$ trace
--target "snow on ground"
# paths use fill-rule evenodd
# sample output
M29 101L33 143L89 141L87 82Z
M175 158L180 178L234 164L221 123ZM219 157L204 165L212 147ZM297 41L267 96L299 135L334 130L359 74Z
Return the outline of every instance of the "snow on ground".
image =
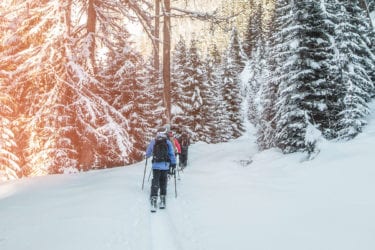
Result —
M352 141L335 143L322 141L319 145L321 152L313 161L304 161L305 156L301 154L282 155L279 151L274 149L258 153L251 134L228 143L213 145L198 143L191 147L189 165L177 182L178 198L174 197L173 180L169 182L167 208L154 214L149 212L149 183L146 176L145 190L141 190L142 179L145 162L126 167L71 175L59 175L18 180L0 184L0 250L106 250L248 250L375 250L375 164L375 114L363 133Z

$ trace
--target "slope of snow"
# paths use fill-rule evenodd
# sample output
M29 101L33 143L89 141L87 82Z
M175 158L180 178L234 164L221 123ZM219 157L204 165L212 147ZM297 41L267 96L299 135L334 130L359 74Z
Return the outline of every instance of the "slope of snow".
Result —
M251 134L228 143L213 145L198 143L191 147L189 165L177 182L177 198L175 198L174 183L170 180L168 190L167 209L150 214L148 200L150 184L146 175L145 189L141 190L142 179L145 162L126 167L71 175L59 175L20 180L0 184L0 250L80 250L84 249L97 250L183 250L249 250L375 250L375 164L375 116L373 115L363 133L352 141L335 143L322 140L319 145L321 152L313 161L305 161L305 155L299 154L284 155L274 149L258 153Z

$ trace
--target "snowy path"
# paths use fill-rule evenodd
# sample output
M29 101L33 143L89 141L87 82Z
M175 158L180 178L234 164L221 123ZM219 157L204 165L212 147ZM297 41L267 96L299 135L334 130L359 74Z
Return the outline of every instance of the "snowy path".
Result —
M168 215L166 210L159 210L156 214L152 214L150 219L152 239L152 250L176 249L177 250L184 249L180 245L179 239L176 235L175 230L176 227L171 220Z
M0 184L0 250L7 250L171 250L276 250L375 250L375 199L373 193L375 176L374 159L375 113L373 123L355 140L344 143L325 143L321 145L323 150L314 161L301 163L302 154L282 155L275 149L256 154L256 147L249 136L228 143L213 145L198 143L191 147L189 165L181 175L181 179L178 183L178 197L174 198L174 183L171 179L168 185L167 208L151 214L149 202L150 183L146 176L145 189L140 190L145 162L126 167L96 171L74 175L59 175L28 179ZM240 162L252 159L253 163L245 166Z
M175 197L174 188L174 179L169 179L168 186L167 209L158 209L156 213L152 213L148 211L150 220L151 240L152 244L150 249L155 250L186 250L190 249L199 250L201 249L196 242L194 234L194 230L190 222L191 218L188 214L188 211L183 207L187 207L186 202L183 201L183 197ZM181 180L177 183L179 188L181 184ZM150 209L148 205L146 209ZM181 178L183 175L181 172Z

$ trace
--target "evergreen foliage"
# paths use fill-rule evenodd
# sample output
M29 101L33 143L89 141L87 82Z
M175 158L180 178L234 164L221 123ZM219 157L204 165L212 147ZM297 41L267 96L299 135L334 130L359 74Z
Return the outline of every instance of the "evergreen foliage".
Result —
M187 61L188 85L186 89L186 93L189 99L188 105L189 105L187 112L187 123L189 127L192 131L192 139L198 141L200 137L204 130L204 124L202 107L203 103L202 93L201 91L203 87L204 80L203 63L199 51L197 47L197 40L192 39L188 53Z
M255 4L254 1L251 1L250 6L252 6L253 11L251 15L249 17L244 38L244 42L243 49L249 59L250 58L252 57L252 52L259 48L259 43L257 43L261 40L261 36L263 36L262 13L262 4Z
M216 143L229 140L229 138L225 132L225 128L228 127L228 113L222 111L225 111L225 107L223 104L222 92L219 78L218 71L219 64L215 62L215 58L211 57L209 53L206 56L204 63L204 76L205 76L201 91L203 102L202 108L201 110L203 118L204 129L199 136L200 140L204 141L208 143Z
M12 180L18 178L18 174L21 170L19 162L19 159L15 153L13 153L17 151L17 146L15 138L15 134L13 130L13 120L15 116L14 111L16 110L14 101L12 97L7 94L4 87L3 82L0 82L0 140L0 181Z
M145 144L154 136L155 128L161 126L164 112L162 79L154 79L155 73L151 63L135 51L122 16L132 19L128 9L140 7L126 1L42 1L23 1L3 0L0 5L0 134L0 181L27 176L72 172L130 164L143 158ZM252 8L245 33L241 34L233 27L227 49L222 54L213 44L203 59L197 39L193 39L188 47L181 36L173 52L171 92L172 102L172 130L190 132L193 141L216 143L239 137L244 131L244 116L256 126L258 146L262 150L277 146L285 153L304 151L313 153L317 145L310 135L314 131L328 139L352 139L364 129L369 111L368 104L375 95L375 33L369 17L374 18L375 8L374 1L316 0L295 1L281 0L275 1L274 9L269 7L271 1L250 1ZM245 40L243 46L240 38L242 34Z
M237 32L235 28L233 28L229 45L222 63L221 70L222 92L225 107L225 112L227 112L229 116L230 126L227 131L229 132L230 138L236 138L240 136L244 131L242 105L242 99L239 75L242 70L244 66L243 64L242 49L241 43L240 43Z
M172 81L172 124L180 130L179 132L184 131L188 131L190 126L186 121L189 119L186 115L190 110L191 105L190 100L189 91L190 81L189 83L188 60L188 51L185 40L181 36L174 49L172 57L173 57L172 72L171 83Z
M366 123L365 118L369 112L367 104L370 100L371 94L374 90L374 86L368 73L368 68L374 68L374 64L372 64L369 58L371 52L368 50L366 42L363 37L365 33L369 32L369 24L366 20L364 11L360 6L359 1L339 1L341 4L341 12L339 15L340 22L336 28L337 47L339 55L338 61L339 67L339 82L342 87L340 99L341 105L341 109L338 115L337 126L338 136L341 138L353 138L360 132Z
M359 1L348 1L329 0L325 1L277 1L275 8L275 17L272 22L274 32L270 40L270 48L264 42L254 46L259 50L266 50L260 54L267 56L265 65L264 59L259 57L255 50L251 52L252 57L249 61L247 71L251 73L246 87L248 91L248 102L249 118L258 128L258 144L262 150L274 146L280 147L286 153L298 151L314 151L315 143L307 142L308 128L312 126L319 129L327 139L340 138L353 138L363 129L368 111L367 104L371 99L374 90L373 79L374 60L372 48L373 36L370 26L370 21ZM252 40L252 44L256 44L256 40ZM257 102L257 93L260 101Z

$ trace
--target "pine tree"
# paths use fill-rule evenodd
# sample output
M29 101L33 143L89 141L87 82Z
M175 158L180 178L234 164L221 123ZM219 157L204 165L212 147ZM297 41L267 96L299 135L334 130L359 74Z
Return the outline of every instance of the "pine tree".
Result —
M9 19L15 32L8 32L3 38L4 49L1 56L9 63L5 68L10 84L8 90L9 95L18 103L17 107L15 121L18 124L15 137L20 148L17 152L22 168L22 174L29 175L46 174L58 164L61 168L75 166L69 163L69 158L74 159L74 153L70 152L71 144L64 148L62 144L65 139L70 140L61 134L61 127L51 127L53 120L64 120L63 115L59 111L63 110L63 104L56 99L63 96L66 76L64 70L66 51L62 41L64 41L61 31L67 30L66 23L59 21L64 19L63 7L57 2L24 2L17 5L8 5L9 14L17 12L18 16L10 15ZM52 155L53 159L44 160ZM65 127L64 131L70 128ZM68 153L69 157L64 158ZM61 152L65 150L66 154Z
M243 49L246 54L248 58L252 58L252 52L255 51L259 44L258 42L260 41L263 32L262 27L263 29L262 22L262 4L258 3L259 4L254 4L254 1L251 1L250 6L252 7L253 11L249 17L247 26L246 28Z
M302 71L299 76L300 80L304 83L304 93L303 106L310 118L308 122L317 127L329 138L331 138L333 127L331 120L332 116L331 113L334 107L334 103L336 96L336 83L330 79L330 70L334 56L334 50L331 44L328 21L321 4L315 1L306 1L303 3L297 3L298 11L296 14L299 23L305 27L301 32L301 40L299 46L298 54L301 61Z
M17 146L15 138L15 134L13 131L12 121L15 115L14 112L16 110L14 101L12 97L7 94L3 82L0 82L0 135L1 133L0 142L0 182L8 180L17 179L19 173L21 169L19 163L19 158L13 153L17 151Z
M190 97L188 94L189 84L188 59L188 53L185 41L181 36L174 49L172 57L173 58L172 71L172 123L176 129L180 132L185 130L189 130L189 126L187 122L186 112L190 111Z
M105 82L105 94L103 98L108 101L110 105L120 112L129 122L128 132L132 139L131 153L129 155L128 159L120 159L114 161L120 152L112 150L113 154L110 158L112 162L104 165L117 165L125 163L131 163L142 159L144 152L144 146L146 143L146 135L149 130L150 109L147 105L147 95L145 83L139 79L141 70L143 63L140 55L133 51L130 46L129 37L125 29L121 34L122 35L117 37L116 48L108 53L105 70L101 73L103 78L102 82Z
M239 73L244 69L246 61L246 56L243 50L242 42L241 41L237 30L234 26L231 31L228 52L228 57L231 58L233 66L237 67L236 68L235 70Z
M248 117L252 111L258 116L253 116L255 124L257 125L257 141L258 147L262 150L270 148L275 146L276 119L275 119L277 104L276 106L278 86L277 75L275 75L276 69L278 66L275 59L280 55L278 51L282 49L277 45L282 44L280 32L275 32L282 29L285 21L280 19L285 15L283 5L285 3L279 2L277 3L281 6L276 6L275 11L264 25L264 31L258 42L257 56L250 60L249 65L253 64L257 64L258 60L260 62L257 66L258 77L262 78L260 86L255 84L254 87L259 86L259 88L255 88L251 93L253 94L248 93L248 105L254 103L252 107L248 106ZM256 106L254 100L258 100ZM250 70L255 67L249 66ZM275 19L277 15L279 18Z
M203 103L201 110L201 113L204 126L202 131L200 131L199 135L200 140L209 143L216 143L222 141L221 135L222 119L223 118L222 105L221 93L218 87L219 83L219 79L217 73L217 65L212 57L211 57L208 52L204 61L204 82L202 83L200 92L201 92Z
M370 95L373 90L373 84L367 73L368 62L364 56L368 53L365 41L363 41L363 31L368 29L368 23L364 22L363 14L358 1L339 1L341 4L341 11L338 17L340 22L336 29L336 40L339 57L339 72L340 94L341 110L338 115L337 124L337 129L339 138L348 139L352 138L362 131L363 126L366 125L365 118L369 112L367 104L370 100Z
M227 107L223 98L223 87L220 75L221 65L221 56L216 45L212 44L209 49L208 53L205 60L205 81L208 86L209 92L204 99L208 98L208 102L211 104L206 114L210 122L212 130L210 132L210 142L213 143L225 142L231 139L231 134L228 133L228 129L230 125L229 116L227 111Z
M143 111L147 113L146 115L148 124L149 130L147 130L145 136L148 141L152 139L155 135L156 130L163 125L163 116L165 113L165 109L163 105L162 95L163 87L162 82L158 79L154 80L155 70L153 63L153 59L149 58L151 59L144 61L143 67L139 76L138 75L138 80L146 87L144 91L143 95L147 100L146 102L142 102L141 105L143 105Z
M1 38L5 48L0 52L3 58L7 59L6 75L11 76L8 80L12 83L9 93L19 104L15 121L20 126L16 132L17 144L22 150L18 151L23 174L27 176L76 171L81 169L85 170L114 164L118 158L124 159L128 157L131 146L128 131L128 121L102 97L104 92L103 85L92 75L92 71L88 64L84 42L85 36L81 30L72 28L73 21L69 18L78 18L71 16L69 6L56 1L24 3L18 6L10 5L10 12L21 10L17 17L11 16L16 32L10 32ZM108 22L106 28L119 27L116 23ZM10 50L13 42L17 42L17 49ZM108 39L109 43L103 42L104 46L109 44L112 40ZM118 157L110 160L114 153Z
M279 30L279 34L282 43L276 46L281 46L278 57L274 59L278 62L277 73L278 85L277 102L277 109L275 119L277 120L276 131L276 145L286 153L301 151L304 149L305 130L307 126L305 111L303 105L303 101L306 94L306 89L304 89L304 83L301 78L304 69L300 62L304 62L299 56L299 51L303 28L295 16L299 10L297 5L293 2L287 3L281 0L280 13L284 12L287 15L280 17L283 23Z
M226 111L229 115L230 127L227 129L230 134L230 138L236 138L240 136L244 130L242 110L242 99L240 83L239 74L243 68L243 61L241 56L241 52L242 54L240 43L238 39L237 33L235 28L233 28L231 36L231 41L226 52L226 56L223 60L221 72L222 85L223 97L226 107Z
M192 38L190 47L188 53L187 68L187 72L189 77L187 80L189 84L185 91L190 100L188 104L189 105L187 115L187 123L192 132L191 136L193 140L200 140L200 137L204 130L204 126L202 113L202 109L203 101L201 91L204 80L203 68L203 64L197 45L197 40L193 39Z

